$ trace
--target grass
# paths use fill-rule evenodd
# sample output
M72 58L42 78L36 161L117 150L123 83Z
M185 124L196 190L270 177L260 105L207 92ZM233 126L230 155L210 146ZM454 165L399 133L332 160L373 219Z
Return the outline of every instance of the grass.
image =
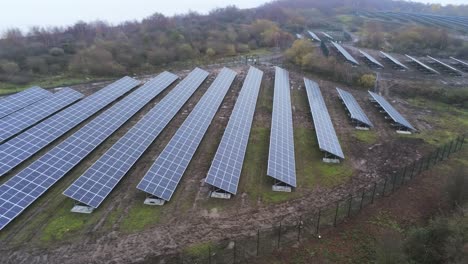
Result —
M206 242L202 243L194 244L184 249L184 253L192 257L197 257L208 256L209 249L212 248L213 248L213 244L210 242Z
M89 215L72 213L70 212L70 208L66 206L58 207L58 210L54 212L53 218L49 220L46 226L42 231L40 238L41 242L46 242L59 241L71 236L78 231L83 229L86 223L89 218Z
M65 75L56 75L58 76L42 77L27 84L23 85L17 85L9 83L0 82L0 95L4 95L22 91L32 86L39 86L43 88L50 88L64 86L69 86L88 82L93 81L100 81L110 79L107 77L94 77L91 79L88 77L76 77Z
M376 143L378 139L378 136L376 132L371 130L365 131L361 130L357 130L353 133L353 137L362 142L367 144L371 145Z
M369 220L369 223L371 223L380 227L393 230L398 232L401 233L404 231L397 222L388 212L382 211L380 213Z
M133 205L127 214L123 219L120 225L121 231L128 233L132 233L137 232L143 230L149 226L156 224L160 222L163 208L158 206L151 206L145 205L140 201Z

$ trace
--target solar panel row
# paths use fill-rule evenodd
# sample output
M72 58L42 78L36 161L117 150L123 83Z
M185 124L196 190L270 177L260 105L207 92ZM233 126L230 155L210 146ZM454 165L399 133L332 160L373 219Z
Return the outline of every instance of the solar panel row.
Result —
M412 130L416 130L396 109L383 97L377 94L370 91L369 92L369 93L372 97L385 111L393 120L396 123L408 129Z
M141 82L129 77L124 77L66 109L50 117L13 138L0 146L0 177L61 136L87 119L97 112L140 84Z
M372 56L369 54L361 50L358 51L368 60L378 67L383 68L384 68L384 66Z
M13 113L1 119L0 120L0 143L24 130L60 110L82 98L82 94L69 88L65 88L60 91L27 107Z
M94 119L54 148L27 167L0 187L0 230L2 229L74 167L92 151L151 100L177 79L177 76L167 72L164 72L135 91Z
M318 84L308 79L304 78L305 85L309 103L317 136L320 149L331 154L340 158L344 159L344 155L339 142L328 111L320 90Z
M321 41L319 37L313 32L312 31L308 31L309 34L313 40L320 42Z
M207 77L209 73L203 70L196 68L151 110L116 143L102 156L82 175L70 186L64 191L64 195L91 207L96 208L100 205L134 164L158 136L182 107Z
M218 76L176 133L138 185L137 188L158 198L169 201L173 194L180 180L188 166L205 133L208 128L236 75L234 71L224 68Z
M350 114L352 119L356 120L361 123L365 124L366 126L371 127L373 126L371 122L358 103L352 94L343 90L339 88L336 88L340 96L340 97L344 103Z
M421 67L421 68L430 73L440 74L439 72L425 64L419 60L409 55L404 55L407 57L412 61Z
M296 173L295 164L294 141L290 91L289 77L289 73L283 69L275 66L275 76L274 93L272 119L270 139L268 163L267 175L272 177L279 181L287 184L293 187L296 187Z
M39 87L32 87L21 92L5 97L0 99L0 118L2 118L29 105L30 105L46 97L51 95L52 93Z
M250 68L236 103L225 131L205 180L209 184L232 194L236 194L241 172L249 137L257 100L263 74L263 72L251 66Z
M408 69L408 67L403 64L398 60L392 56L382 51L379 52L386 58L392 62L397 66L400 68L404 69Z
M340 45L338 43L331 41L331 42L335 47L343 56L345 59L352 63L356 65L360 65L359 64L355 58L346 50Z

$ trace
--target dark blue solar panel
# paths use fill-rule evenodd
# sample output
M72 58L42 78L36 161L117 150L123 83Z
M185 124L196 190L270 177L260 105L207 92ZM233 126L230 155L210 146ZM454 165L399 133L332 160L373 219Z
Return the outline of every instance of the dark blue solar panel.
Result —
M236 75L234 71L224 68L193 110L176 133L144 177L140 182L137 187L139 189L167 201L169 201L203 137L224 98Z
M370 127L372 127L373 126L371 122L358 103L352 94L341 89L337 88L336 88L339 94L350 114L352 119L354 119L361 123L362 123Z
M87 119L91 116L117 99L132 89L140 84L140 82L130 77L125 77L102 89L94 94L88 97L60 112L50 117L13 138L0 146L0 177L64 134Z
M294 140L292 114L290 94L289 73L281 68L276 67L275 72L274 94L272 119L269 150L267 175L276 179L293 187L296 187L295 153L294 152Z
M220 144L214 158L205 181L214 186L232 194L236 194L249 137L259 91L263 74L263 72L251 66L234 108Z
M101 114L54 148L31 164L0 187L4 190L0 195L0 218L6 218L8 222L0 226L0 230L4 228L6 224L14 219L25 209L44 193L91 152L151 100L177 79L177 76L167 72L164 72L129 95Z
M345 58L347 60L352 63L356 65L360 65L359 64L355 58L346 50L339 44L335 42L331 41L331 42L335 47Z
M15 94L5 97L0 99L0 118L2 118L29 105L30 105L48 96L53 95L50 92L39 87L31 87L31 88Z
M1 119L0 120L0 142L2 142L49 116L82 98L82 94L69 88L65 88L60 91L27 107L13 113Z
M198 68L193 71L182 81L149 112L130 130L116 143L63 193L65 195L75 200L94 208L98 207L110 193L133 165L158 136L207 77L209 73Z
M393 120L394 122L411 130L416 130L396 109L383 97L375 93L369 91L369 93L373 98L385 111Z
M308 79L304 78L305 85L309 103L310 106L319 146L320 149L343 159L344 159L344 155L339 142L329 114L324 100L321 93L318 84Z

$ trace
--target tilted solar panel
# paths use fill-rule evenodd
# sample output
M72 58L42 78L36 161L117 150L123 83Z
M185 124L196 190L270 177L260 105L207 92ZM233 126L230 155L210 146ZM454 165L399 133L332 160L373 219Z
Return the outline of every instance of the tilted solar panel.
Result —
M65 88L60 91L37 102L27 107L17 111L1 119L0 120L0 143L24 130L60 110L82 98L82 94L69 88Z
M384 68L384 66L372 56L369 54L361 50L358 51L368 60L377 66L381 68Z
M394 122L411 130L416 130L396 109L383 97L377 94L370 91L369 92L369 93L372 97L385 111L392 119Z
M189 164L205 133L209 126L224 98L236 75L234 71L224 68L201 99L156 160L144 177L137 186L138 189L164 200L169 201L175 191L178 184Z
M177 79L177 76L165 71L129 95L101 114L65 140L13 177L0 187L0 230L3 228L59 180L113 133L144 106Z
M81 176L70 186L64 191L64 195L96 209L115 187L118 183L158 136L207 77L209 73L203 70L196 68L151 110Z
M249 137L257 100L263 74L263 72L251 66L250 68L241 91L238 98L223 136L205 180L209 184L232 194L236 194L241 172Z
M52 95L52 93L39 87L35 86L18 93L5 97L0 99L0 118L2 118L29 105L30 105L48 96Z
M356 65L360 65L359 64L355 58L346 50L340 45L337 43L332 41L331 43L335 46L335 47L345 58L347 60L352 63Z
M425 64L419 60L409 55L404 55L407 57L412 61L418 65L422 68L429 72L437 74L441 74L439 72Z
M342 100L345 104L351 116L351 118L356 120L370 127L374 126L373 125L356 100L353 95L339 88L336 88Z
M6 142L0 146L0 177L61 136L87 119L97 112L140 84L141 82L129 77L125 77L109 85L92 95L86 98L66 109L50 117Z
M312 39L316 40L314 41L319 41L320 43L321 39L314 33L315 32L309 31L308 32Z
M340 158L344 159L344 155L339 142L329 114L324 100L320 90L318 84L308 79L304 78L304 81L311 111L320 149Z
M289 78L289 73L283 69L275 66L275 79L274 90L273 107L269 151L267 175L276 179L293 187L296 187L296 177L293 128Z
M380 51L381 54L388 59L398 66L405 69L408 69L408 67L403 64L398 60L392 56L382 51Z

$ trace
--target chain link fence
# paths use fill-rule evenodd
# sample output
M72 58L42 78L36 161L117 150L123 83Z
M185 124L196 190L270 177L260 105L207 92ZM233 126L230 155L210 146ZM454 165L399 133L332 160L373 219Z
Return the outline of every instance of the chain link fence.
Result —
M401 187L413 179L418 175L450 157L450 155L462 149L466 136L461 136L456 139L438 148L429 154L418 159L389 176L371 183L366 187L357 192L351 193L344 199L331 202L326 206L306 213L295 219L278 223L272 227L257 230L256 234L248 237L226 240L214 243L208 243L196 250L186 250L171 256L164 256L165 263L199 264L226 264L247 263L249 259L271 254L280 249L298 244L304 239L315 238L319 236L322 229L335 227L345 220L357 214L366 206L374 203L377 199L391 195ZM159 263L152 259L150 263Z

